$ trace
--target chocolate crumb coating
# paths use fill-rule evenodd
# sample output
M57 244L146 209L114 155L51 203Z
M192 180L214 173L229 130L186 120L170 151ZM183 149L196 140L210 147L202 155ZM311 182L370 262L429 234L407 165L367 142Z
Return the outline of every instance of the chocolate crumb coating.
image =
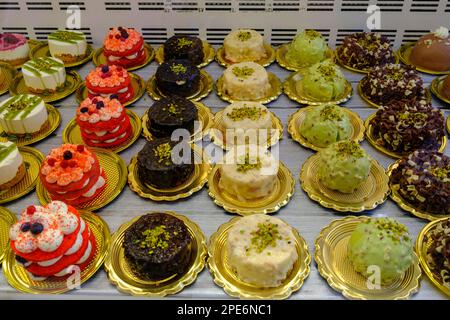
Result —
M431 268L431 270L436 277L442 281L443 285L450 289L450 219L446 219L440 222L429 232L431 233L425 235L424 239L425 243L431 242L427 250L427 260Z
M203 45L202 41L197 37L182 35L175 35L168 39L164 44L164 54L165 60L176 59L185 59L191 61L194 65L198 65L202 63L204 58Z
M166 95L176 95L184 97L188 97L196 93L200 87L201 76L198 68L188 60L178 59L174 60L169 60L161 64L158 68L155 75L156 85L161 92Z

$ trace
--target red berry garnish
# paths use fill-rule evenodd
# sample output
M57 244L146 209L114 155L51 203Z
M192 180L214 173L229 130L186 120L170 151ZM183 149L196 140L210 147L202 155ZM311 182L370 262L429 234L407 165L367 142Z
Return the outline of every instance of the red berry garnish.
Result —
M48 165L53 166L55 165L56 161L54 158L49 158L47 161Z
M69 166L69 162L67 160L63 160L60 165L61 167L61 168L65 169Z
M79 152L83 152L85 148L84 147L83 145L77 145L77 151Z
M121 35L120 34L116 34L115 37L116 39L120 39L121 37Z
M27 213L28 215L32 215L36 212L36 208L33 204L32 206L28 206L27 209Z
M69 162L69 166L72 168L78 167L77 166L77 162L73 160Z

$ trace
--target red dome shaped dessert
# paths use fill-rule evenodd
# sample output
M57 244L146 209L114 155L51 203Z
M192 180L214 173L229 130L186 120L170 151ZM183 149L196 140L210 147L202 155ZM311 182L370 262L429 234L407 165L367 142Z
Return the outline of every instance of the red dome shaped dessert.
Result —
M448 29L441 27L434 32L435 33L428 34L419 39L411 51L410 60L413 65L417 67L421 67L433 71L446 71L450 70L450 38Z
M147 57L144 48L144 41L142 36L139 32L132 28L127 28L120 27L116 28L112 28L108 33L104 41L104 55L106 56L108 65L119 65L126 68L132 67L143 63Z

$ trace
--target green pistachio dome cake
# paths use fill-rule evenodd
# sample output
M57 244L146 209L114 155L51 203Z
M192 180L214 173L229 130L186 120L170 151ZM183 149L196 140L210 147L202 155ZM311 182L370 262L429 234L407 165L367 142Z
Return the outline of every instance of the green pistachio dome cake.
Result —
M307 69L301 80L296 83L297 91L300 92L302 87L306 95L322 101L331 101L336 99L344 94L347 82L341 70L330 59L317 63Z
M317 107L306 113L305 117L300 127L300 134L309 142L319 147L326 147L335 142L349 139L352 134L352 125L348 113L342 108L336 105L322 105Z
M384 285L388 285L404 274L407 269L411 266L413 257L413 245L407 227L390 218L371 218L366 221L360 223L352 233L348 245L348 257L356 271L367 277L372 275L374 271L370 268L368 271L369 266L376 266L380 268L380 284Z
M326 55L328 48L326 41L320 33L314 30L307 30L297 34L289 45L286 54L286 59L288 63L292 65L302 67L300 66L311 65L320 62L326 59Z
M352 193L368 178L371 165L370 159L366 152L362 149L358 143L354 141L345 140L332 144L319 152L318 177L322 184L331 189L344 193Z

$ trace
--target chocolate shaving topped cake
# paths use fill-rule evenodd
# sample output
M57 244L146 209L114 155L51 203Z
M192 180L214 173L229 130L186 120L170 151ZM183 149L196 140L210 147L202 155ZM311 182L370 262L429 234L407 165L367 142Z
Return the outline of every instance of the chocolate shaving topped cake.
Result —
M432 229L430 233L426 235L424 240L428 243L429 240L431 240L431 244L427 250L427 260L431 267L433 272L437 278L441 280L444 286L450 289L450 219L447 219L440 222Z
M202 41L199 38L190 36L182 35L175 35L167 40L164 44L164 54L165 60L176 59L185 59L190 61L194 64L197 65L201 64L204 58L203 45Z
M416 150L399 161L398 167L393 170L390 179L390 185L398 185L398 192L403 198L420 210L435 214L450 215L450 157L436 151L420 150Z
M419 149L438 150L441 144L441 140L444 135L444 118L441 112L430 104L422 100L413 99L394 102L378 110L375 116L370 122L373 128L373 134L377 139L378 144L399 153L407 153Z
M170 95L176 95L186 97L188 97L194 94L199 90L201 77L199 69L189 60L177 59L167 61L161 64L158 68L155 75L156 83L158 88L163 94Z
M176 274L180 275L187 271L190 263L192 248L192 239L186 226L183 221L169 214L163 213L153 213L142 216L125 231L123 246L126 260L129 264L133 272L139 277L146 280L151 280L164 279Z

